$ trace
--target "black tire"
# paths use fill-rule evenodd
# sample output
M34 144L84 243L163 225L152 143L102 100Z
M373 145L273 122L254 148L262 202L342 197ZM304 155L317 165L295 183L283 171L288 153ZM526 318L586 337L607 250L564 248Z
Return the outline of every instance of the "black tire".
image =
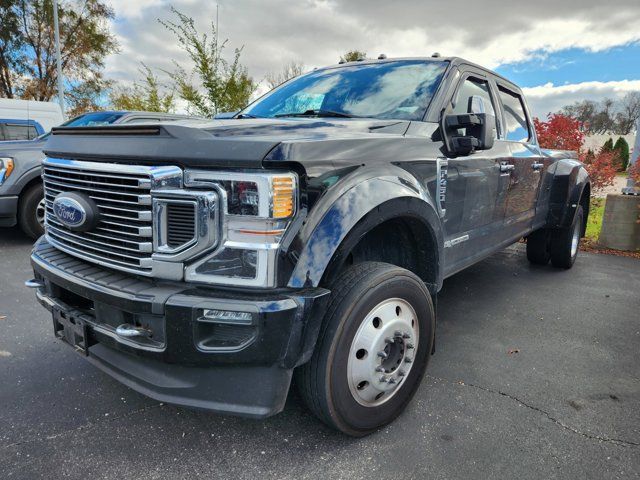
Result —
M548 229L540 229L533 232L527 237L526 246L527 259L533 264L544 265L548 265L550 258L549 246L550 236Z
M549 250L550 250L551 260L552 265L558 268L570 269L573 265L576 259L579 248L579 240L582 235L583 223L583 210L582 206L578 206L572 224L569 228L553 230L551 234ZM574 249L574 241L577 235L577 242Z
M18 215L19 224L22 230L26 235L35 240L44 234L44 228L38 220L38 214L37 216L38 207L44 196L42 183L30 187L21 194L19 202Z
M363 436L394 420L407 406L419 385L427 365L434 340L435 316L431 297L424 283L411 272L393 265L375 262L366 262L349 267L342 272L331 287L332 292L314 353L310 361L296 370L296 382L303 398L310 410L329 426L351 436ZM347 375L347 367L352 341L364 319L374 308L389 299L401 299L412 307L416 315L418 338L411 367L386 402L375 406L364 406L359 403L351 392Z

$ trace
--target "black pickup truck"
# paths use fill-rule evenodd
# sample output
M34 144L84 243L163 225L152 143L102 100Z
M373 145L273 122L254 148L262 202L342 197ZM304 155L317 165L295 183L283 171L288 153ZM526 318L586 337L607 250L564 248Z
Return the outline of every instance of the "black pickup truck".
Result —
M54 332L95 365L132 388L158 400L230 414L265 418L282 410L293 378L310 409L329 425L355 437L366 434L393 420L407 405L418 386L435 346L437 296L445 278L525 237L529 261L569 269L575 261L589 208L590 180L573 153L540 149L521 89L499 75L461 59L438 57L360 61L318 69L286 82L229 119L183 124L55 128L46 146L43 173L46 207L46 233L34 246L32 260L35 276L27 285L36 289L37 299L52 312Z

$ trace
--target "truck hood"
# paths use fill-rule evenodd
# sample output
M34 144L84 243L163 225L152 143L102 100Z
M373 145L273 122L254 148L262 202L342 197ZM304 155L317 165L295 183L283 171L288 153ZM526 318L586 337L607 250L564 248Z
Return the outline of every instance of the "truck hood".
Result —
M323 146L325 156L351 148L357 143L395 139L402 137L409 125L410 121L396 120L313 118L283 118L279 119L243 119L200 121L193 120L156 124L144 124L95 127L54 128L44 148L46 155L68 158L110 161L135 161L143 163L177 163L184 166L209 167L239 167L260 168L264 159L278 146L280 153L276 160L304 162L304 157L292 158L293 150L286 146L306 144Z
M288 117L290 118L270 119L219 120L214 124L204 124L202 128L216 138L234 137L271 138L276 141L309 140L315 140L331 138L363 138L372 134L401 135L406 131L409 122L400 120L386 120L347 118L304 118Z

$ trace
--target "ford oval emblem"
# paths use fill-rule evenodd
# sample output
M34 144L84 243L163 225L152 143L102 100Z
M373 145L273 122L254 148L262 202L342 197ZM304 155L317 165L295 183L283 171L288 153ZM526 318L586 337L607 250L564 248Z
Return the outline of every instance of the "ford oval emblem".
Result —
M81 204L77 201L75 199L64 196L58 196L53 203L53 210L56 217L62 224L68 227L75 228L81 227L86 221L87 217L87 213Z

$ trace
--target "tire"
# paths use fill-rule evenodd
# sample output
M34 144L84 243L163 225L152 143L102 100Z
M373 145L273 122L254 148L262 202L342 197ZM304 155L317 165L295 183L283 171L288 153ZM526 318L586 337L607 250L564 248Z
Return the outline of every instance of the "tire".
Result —
M19 203L18 216L19 224L22 230L26 235L35 240L44 234L44 225L40 222L39 218L44 220L41 202L44 200L43 187L41 183L30 187L21 194ZM38 213L42 214L39 217Z
M582 235L583 219L583 207L578 205L572 225L566 229L553 230L551 233L550 244L550 252L552 265L558 268L570 269L573 265L576 259L579 248L579 242Z
M311 411L329 426L351 436L364 436L392 421L405 409L419 385L427 365L434 340L435 316L431 297L424 283L411 272L393 265L374 262L366 262L351 266L344 270L332 285L332 292L314 353L310 361L296 370L296 383L305 402ZM378 352L384 353L388 356L384 359Z
M527 259L528 259L530 263L541 265L548 265L550 258L549 246L550 236L548 229L540 229L533 232L527 237L526 246Z

